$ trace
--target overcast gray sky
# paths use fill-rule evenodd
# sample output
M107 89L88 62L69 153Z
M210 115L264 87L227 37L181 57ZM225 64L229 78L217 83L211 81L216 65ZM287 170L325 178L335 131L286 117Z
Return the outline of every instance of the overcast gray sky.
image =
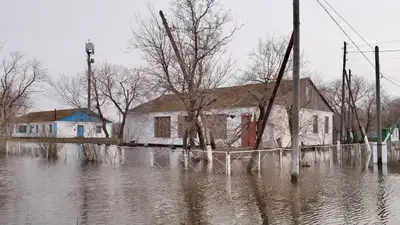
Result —
M56 0L2 0L0 18L0 42L6 43L0 53L2 57L13 51L18 50L24 52L27 57L34 57L42 61L52 77L56 77L63 73L72 77L85 69L85 57L84 44L87 39L91 39L96 47L96 62L107 61L113 63L118 63L133 67L141 65L140 54L134 51L126 53L127 43L131 36L131 24L136 13L148 17L147 2L157 9L168 10L170 0L70 0L66 1ZM237 62L237 69L244 69L247 61L249 52L255 47L259 38L275 35L289 35L292 29L292 0L222 0L226 7L232 11L234 18L239 24L244 23L244 27L237 33L230 47L229 52ZM302 0L301 5L301 48L305 53L309 62L308 67L312 72L321 74L325 80L341 77L342 47L344 40L350 42L319 5L316 0ZM400 40L399 15L400 0L329 0L330 4L370 43ZM400 52L381 54L381 73L400 80L398 73L400 67ZM349 54L348 64L354 73L367 77L372 81L374 80L374 70L360 54ZM57 97L54 91L49 90L45 95L35 95L35 110L50 110L55 108L66 107ZM400 86L400 82L394 81L399 87L383 79L383 86L391 95L397 95ZM380 45L380 49L400 49L400 41ZM364 45L363 49L370 50L354 33L347 29L358 45ZM374 63L373 53L367 53L372 61ZM350 47L349 51L356 51L354 47Z

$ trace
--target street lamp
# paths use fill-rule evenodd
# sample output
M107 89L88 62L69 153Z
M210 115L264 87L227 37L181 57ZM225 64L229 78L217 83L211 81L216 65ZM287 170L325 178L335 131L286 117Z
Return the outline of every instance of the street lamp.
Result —
M91 77L92 75L91 64L94 63L94 59L90 57L92 56L90 55L94 55L94 49L95 51L94 44L88 40L85 45L85 49L87 54L88 74L88 102L87 106L89 111L91 108Z

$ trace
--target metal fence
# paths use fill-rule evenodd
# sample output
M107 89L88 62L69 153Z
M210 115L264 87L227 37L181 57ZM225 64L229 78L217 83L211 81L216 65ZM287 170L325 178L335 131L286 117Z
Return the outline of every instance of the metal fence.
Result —
M102 163L121 164L128 163L137 167L156 168L168 168L186 171L195 171L193 172L208 171L214 173L224 173L228 174L237 173L244 173L248 171L260 171L264 169L279 168L286 166L291 166L291 149L278 148L274 149L252 150L212 150L210 157L205 150L196 150L184 151L183 149L155 148L137 147L133 148L113 146L109 147L102 145L80 145L75 145L76 157L79 161L88 160ZM340 162L361 163L361 160L367 150L367 144L342 144L340 145L312 146L301 146L299 154L300 166L308 167L315 163L326 163ZM27 155L46 158L49 158L49 151L54 143L48 143L49 146L39 143L32 145L32 143L18 142L7 142L7 154L12 155ZM400 141L387 143L388 157L388 161L392 162L400 159ZM62 157L67 157L67 148L57 148L56 154ZM68 152L74 152L69 149Z

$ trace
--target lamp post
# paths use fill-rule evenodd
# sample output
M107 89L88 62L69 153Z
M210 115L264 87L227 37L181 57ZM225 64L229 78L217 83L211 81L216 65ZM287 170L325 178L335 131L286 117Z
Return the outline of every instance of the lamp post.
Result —
M92 56L90 55L94 55L94 49L95 51L94 44L90 42L90 40L87 41L85 45L85 49L87 54L88 74L87 72L88 84L88 100L87 107L89 111L91 108L91 77L92 75L91 64L94 63L94 59L90 57Z

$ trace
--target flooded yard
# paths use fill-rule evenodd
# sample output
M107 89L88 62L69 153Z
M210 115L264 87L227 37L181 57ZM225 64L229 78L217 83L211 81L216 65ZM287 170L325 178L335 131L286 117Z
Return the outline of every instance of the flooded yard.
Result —
M114 146L98 148L103 162L85 162L81 160L82 145L72 144L64 144L57 160L48 160L34 154L12 154L0 156L0 224L179 224L345 224L397 224L400 219L400 165L391 164L379 171L376 167L364 169L361 162L328 160L310 163L310 167L302 167L298 184L292 184L290 180L290 154L284 154L281 167L276 164L276 157L266 160L260 171L255 171L251 174L236 172L229 176L225 173L215 172L196 168L185 171L178 150L142 148L119 149ZM18 151L35 152L26 144L18 147ZM155 150L167 153L150 156ZM218 162L214 161L214 166L218 167Z

